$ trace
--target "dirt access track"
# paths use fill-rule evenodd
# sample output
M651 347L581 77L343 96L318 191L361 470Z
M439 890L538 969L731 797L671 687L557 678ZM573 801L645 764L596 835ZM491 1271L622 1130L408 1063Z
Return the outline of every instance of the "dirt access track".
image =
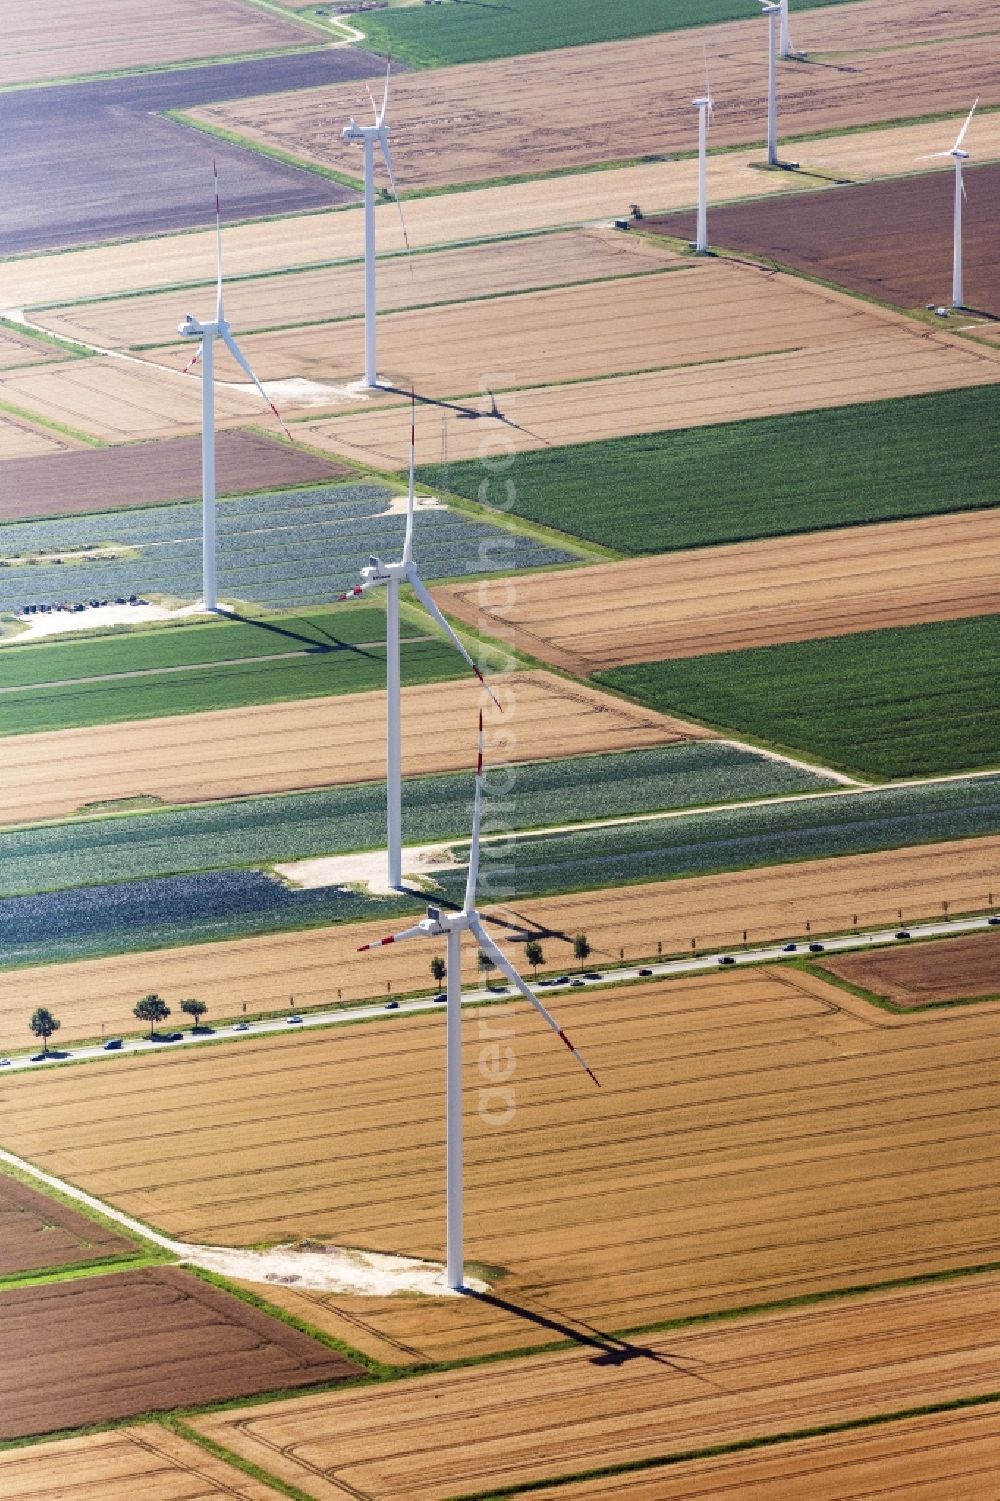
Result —
M1000 1309L1000 1285L995 1275L944 1286L881 1293L822 1308L803 1309L630 1340L581 1339L583 1347L482 1369L449 1372L364 1391L324 1394L194 1419L196 1429L320 1501L444 1501L448 1497L536 1483L541 1479L792 1433L827 1424L849 1424L908 1405L944 1403L996 1389L999 1366L991 1327ZM625 1475L551 1495L730 1501L737 1497L840 1498L835 1465L845 1446L865 1446L876 1462L909 1438L912 1457L900 1495L937 1467L946 1484L926 1495L984 1497L995 1492L979 1489L999 1455L995 1408L927 1419L684 1465L688 1486L677 1484L673 1465L658 1483ZM800 1462L791 1470L792 1488L768 1486L769 1471L782 1478L789 1449ZM698 1483L713 1472L726 1474L729 1483ZM880 1467L869 1479L880 1487L891 1477ZM850 1495L874 1495L861 1487Z
M696 150L696 122L690 99L703 88L707 62L715 106L711 140L714 148L764 141L766 113L766 22L750 20L426 72L395 79L391 106L394 168L401 190L493 179L516 173L547 172L636 156ZM983 106L1000 103L1000 77L979 66L1000 30L993 0L973 0L966 6L943 10L938 0L863 0L859 4L795 14L792 39L811 59L779 63L780 128L783 136L952 112L978 81ZM363 88L355 82L200 107L189 112L194 120L358 178L361 154L328 125L370 110ZM539 104L543 100L559 102L548 114Z
M714 245L757 255L837 284L857 293L908 308L922 307L929 301L950 306L953 238L954 173L948 170L891 181L844 186L824 191L713 209L712 236ZM966 307L1000 318L1000 268L993 250L1000 232L1000 165L975 166L973 162L963 175L968 197L963 209L964 300ZM673 215L650 221L646 228L686 238L692 232L691 215ZM948 126L937 127L947 145Z
M3 493L0 503L0 522L60 514L110 510L201 496L201 441L199 436L123 447L11 459L2 469ZM217 495L242 494L274 487L319 483L346 475L346 467L250 432L234 431L217 434L215 446Z
M319 1342L188 1273L171 1267L158 1267L0 1292L0 1310L5 1334L3 1367L0 1373L0 1437L7 1439L114 1420L133 1414L345 1379L357 1374L359 1367Z
M168 0L143 11L139 21L134 0L88 0L83 8L73 0L55 0L46 6L16 5L5 19L5 43L0 64L0 87L203 60L316 45L320 39L318 31L239 0Z
M98 803L151 795L169 803L188 803L383 779L385 775L385 694L377 691L10 737L3 740L4 777L0 789L0 824L65 815ZM708 731L544 672L526 672L503 677L497 690L511 729L491 707L488 752L499 761L544 760L716 737ZM403 773L410 776L468 768L478 685L466 678L405 688L402 695ZM205 759L206 735L217 749Z
M609 1331L981 1264L994 1254L1000 1227L1000 1112L994 1059L1000 1035L1000 1004L894 1018L809 975L786 967L645 982L621 990L573 992L553 1000L555 1012L602 1082L596 1087L523 1002L465 1012L466 1253L471 1266L507 1268L495 1300L357 1299L292 1293L297 1310L319 1326L354 1313L377 1337L414 1356L449 1359L545 1343L581 1324ZM15 1076L0 1083L0 1136L6 1147L173 1236L216 1246L304 1239L441 1260L443 1251L444 1017L439 1011L163 1055L123 1055L106 1064ZM514 1052L513 1096L496 1091L483 1069L496 1046ZM213 1152L192 1152L192 1121Z
M273 1488L235 1469L200 1446L153 1422L106 1432L0 1451L0 1492L7 1501L51 1501L76 1495L89 1501L223 1501L275 1501Z
M623 664L690 656L991 613L996 607L996 580L1000 559L1000 509L847 528L694 550L557 573L519 576L511 603L485 608L473 590L461 585L442 587L437 593L439 606L459 619L501 636L519 650L582 676Z
M137 1253L136 1244L62 1202L4 1173L0 1173L0 1278L33 1271L83 1265L96 1260L114 1256L129 1257Z
M820 961L819 967L900 1007L908 1009L946 1001L1000 997L1000 934L990 932L861 955L851 955Z
M848 930L856 923L883 926L940 915L944 899L954 913L984 910L1000 890L1000 837L986 837L879 853L765 867L749 871L636 886L617 894L604 890L538 899L486 910L489 929L516 959L527 938L541 940L549 972L573 965L574 934L584 930L592 946L591 962L601 967L617 962L621 948L632 962L670 953L720 950L741 944L744 932L751 943ZM385 934L385 924L370 922L0 972L0 1051L26 1047L25 1001L50 1008L61 1020L60 1042L138 1030L133 1010L138 997L155 990L174 1007L181 997L198 996L209 1005L208 1019L216 1025L227 1018L288 1010L290 993L299 1009L384 997L389 984L395 995L431 990L430 953L420 944L397 944L375 955L358 953L359 946ZM474 947L465 945L462 975L467 986L481 985Z

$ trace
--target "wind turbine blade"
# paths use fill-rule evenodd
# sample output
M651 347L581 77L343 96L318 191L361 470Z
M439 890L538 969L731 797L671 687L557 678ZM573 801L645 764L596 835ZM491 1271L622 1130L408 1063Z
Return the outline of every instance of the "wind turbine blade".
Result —
M222 338L228 350L256 387L262 398L272 411L286 437L291 441L291 435L273 402L268 396L261 383L240 350L231 334L227 330L222 329Z
M502 713L502 707L477 665L439 609L419 577L415 565L411 562L407 568L407 580L425 609L444 631L454 646L465 659L482 685L490 695L497 707Z
M213 158L213 171L215 198L217 284L216 322L221 323L224 317L223 308L223 275L220 204L217 163Z
M484 739L483 732L483 714L481 708L479 714L477 765L472 832L464 907L466 913L475 910L475 899L479 865L483 758Z
M600 1083L593 1071L555 1019L538 999L507 958L482 927L478 917L474 917L469 925L481 948L491 955L497 967L531 1004L550 1028L564 1044L584 1070L599 1088Z
M971 122L979 101L978 95L958 135L953 149L959 149Z
M951 150L922 155L919 159L924 160L943 158L948 158L952 156L952 150Z
M360 946L357 951L364 952L413 938L426 936L423 929L418 925Z
M376 125L379 125L379 110L370 86L366 83L365 87L373 112Z
M382 130L379 137L383 156L389 177L401 224L404 241L407 251L411 250L396 181L392 165L391 157L387 134Z
M202 341L198 346L193 356L184 367L181 373L185 374L189 372L202 356L204 345Z
M409 484L406 527L402 562L406 563L412 562L412 547L414 523L415 483L415 392L411 387L411 430Z
M378 123L381 124L385 117L388 99L391 68L391 55L387 60L383 99L381 112L378 116Z

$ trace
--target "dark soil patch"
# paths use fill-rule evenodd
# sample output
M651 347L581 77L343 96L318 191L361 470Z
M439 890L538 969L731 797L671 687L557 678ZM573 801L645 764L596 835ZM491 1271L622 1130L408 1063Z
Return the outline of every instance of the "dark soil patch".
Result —
M201 495L201 437L186 437L106 449L69 452L7 460L3 465L3 493L0 499L0 522L70 513L100 511L197 498ZM217 492L222 496L282 486L307 485L341 477L351 472L337 461L320 458L248 432L226 431L216 435Z
M709 237L712 245L759 255L862 294L909 309L929 303L951 304L954 174L948 170L895 180L847 186L709 210ZM995 249L1000 228L1000 165L970 166L964 174L967 196L963 212L964 301L967 307L1000 317L1000 262ZM694 237L694 212L690 211L647 220L645 228L687 239Z
M15 1438L123 1418L135 1414L347 1379L358 1373L358 1366L320 1343L181 1269L164 1267L26 1288L0 1294L0 1316L4 1333L0 1380L0 1438Z
M987 997L1000 995L1000 935L999 931L945 939L870 954L860 953L823 961L817 966L902 1008L911 1009L936 1002Z
M80 1265L114 1255L129 1256L137 1251L135 1243L99 1224L61 1202L16 1179L0 1173L0 1276L6 1277L32 1271Z

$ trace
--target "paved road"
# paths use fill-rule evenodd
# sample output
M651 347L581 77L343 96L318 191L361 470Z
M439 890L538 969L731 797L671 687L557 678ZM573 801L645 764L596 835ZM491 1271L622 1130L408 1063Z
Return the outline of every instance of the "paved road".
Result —
M234 1041L383 1018L387 1015L412 1015L443 1009L432 997L400 1001L395 1007L387 1003L348 1007L262 1021L237 1024L197 1033L186 1033L177 1042L151 1042L148 1038L123 1041L121 1049L109 1052L103 1044L60 1051L54 1056L17 1056L4 1064L4 1076L54 1067L67 1061L110 1060L123 1056L155 1052L161 1053L226 1039ZM536 987L544 992L546 1000L570 989L598 988L643 977L661 978L719 970L721 955L711 954L689 958L652 962L645 966L626 965L601 971L598 978L588 979L575 975L553 985L542 983ZM981 931L1000 922L997 918L974 917L912 925L905 930L913 940ZM849 934L821 939L823 949L828 953L864 950L896 942L896 929L882 929L864 934ZM731 954L734 967L786 961L809 951L806 943L789 946L768 945ZM472 1005L514 994L510 987L481 988L463 994L463 1005Z

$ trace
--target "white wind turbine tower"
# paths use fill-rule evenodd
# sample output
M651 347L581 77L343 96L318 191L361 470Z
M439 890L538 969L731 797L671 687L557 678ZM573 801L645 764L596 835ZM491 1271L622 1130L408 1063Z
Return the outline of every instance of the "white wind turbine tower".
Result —
M402 809L400 644L399 591L401 584L409 584L426 610L442 629L500 708L480 670L437 606L421 580L413 556L415 485L415 399L411 393L411 430L409 486L403 553L401 561L385 564L376 556L370 556L368 566L361 569L362 584L340 596L340 601L360 597L368 590L382 585L386 586L387 654L386 728L387 734L387 835L388 885L396 890L402 886Z
M384 93L380 110L373 99L374 124L362 127L352 117L340 135L345 142L360 142L363 148L365 253L365 371L363 385L375 389L378 385L376 345L376 263L374 197L374 148L378 142L388 173L400 218L406 249L410 248L392 164L389 143L389 130L386 120L391 62L387 66Z
M483 716L480 710L474 810L465 901L460 912L447 912L429 905L425 919L409 929L362 947L361 952L412 938L445 936L447 941L446 1086L446 1122L447 1246L446 1281L449 1289L460 1291L464 1284L463 1211L463 1138L461 1048L461 996L460 953L462 933L469 930L479 947L534 1008L598 1086L600 1082L569 1038L486 932L475 904L479 859L483 756Z
M767 163L772 166L778 165L777 130L777 76L776 59L777 43L776 28L782 13L782 5L768 0L760 0L763 15L768 18L768 114L767 137Z
M707 137L708 123L713 111L713 104L706 72L706 94L691 101L699 112L699 165L697 219L695 247L697 252L703 254L707 252Z
M779 56L785 61L790 57L792 50L789 27L789 0L780 0L781 10Z
M202 323L189 312L178 326L178 333L186 338L197 338L202 342L183 373L187 373L200 359L202 364L202 483L203 505L203 604L207 612L218 609L216 569L214 366L214 342L219 338L256 387L278 421L286 437L292 439L274 404L267 395L261 383L236 344L224 314L220 208L217 166L213 163L215 194L217 292L215 320Z
M950 157L954 160L955 168L953 250L953 274L952 305L957 308L964 307L962 237L962 205L965 194L963 178L963 163L969 159L969 153L963 149L962 144L978 103L978 95L959 132L953 147L948 151L933 153L934 158Z

